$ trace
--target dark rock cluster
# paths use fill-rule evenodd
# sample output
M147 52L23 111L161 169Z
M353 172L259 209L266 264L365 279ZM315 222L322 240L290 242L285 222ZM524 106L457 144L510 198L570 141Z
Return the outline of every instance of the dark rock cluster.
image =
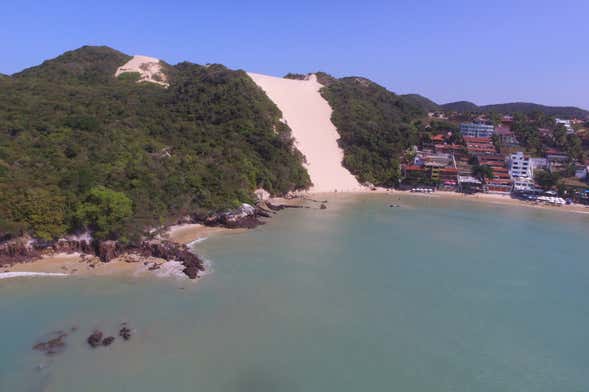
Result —
M58 354L64 351L66 346L65 339L68 335L68 333L61 331L58 331L51 333L47 340L42 341L34 345L33 349L44 353L47 355L53 355Z
M105 337L102 331L96 330L87 338L87 342L92 348L96 348L100 346L109 346L117 339L113 336L109 336ZM119 330L119 335L122 339L126 341L130 340L132 333L131 329L127 327L127 323L122 323Z

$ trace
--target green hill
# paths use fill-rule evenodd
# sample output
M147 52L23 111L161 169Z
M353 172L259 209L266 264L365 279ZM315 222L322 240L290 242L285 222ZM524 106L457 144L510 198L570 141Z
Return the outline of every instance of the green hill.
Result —
M415 106L421 107L424 111L431 112L435 111L440 110L440 106L433 101L421 95L417 94L406 94L400 96L408 102L412 102Z
M344 165L362 182L369 182L376 185L389 186L396 185L399 177L399 157L408 148L417 143L419 136L418 120L426 116L427 111L413 100L394 94L383 87L365 78L355 77L347 77L333 80L330 84L322 89L322 94L328 101L333 109L332 120L341 135L339 142L344 151Z
M187 63L164 67L171 84L167 89L151 83L135 83L132 78L114 78L114 72L131 57L108 47L83 47L7 78L0 79L0 235L30 232L39 237L50 239L86 226L92 228L103 238L137 239L145 228L173 220L182 215L200 210L217 210L251 200L253 189L263 187L276 195L309 186L309 177L302 166L303 156L294 148L289 127L279 121L281 112L243 71L234 71L219 65L203 66Z
M459 101L457 102L449 103L441 105L439 106L442 110L459 112L463 113L468 112L479 112L480 108L475 104L471 102L465 101Z

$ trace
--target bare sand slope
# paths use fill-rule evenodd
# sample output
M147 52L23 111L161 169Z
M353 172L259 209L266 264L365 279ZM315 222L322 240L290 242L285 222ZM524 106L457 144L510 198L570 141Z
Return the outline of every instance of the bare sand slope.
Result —
M332 109L324 98L320 95L319 91L323 86L317 82L315 75L311 75L309 80L293 80L252 73L247 73L257 85L261 87L282 112L284 119L292 130L296 143L297 148L305 155L307 162L306 166L313 183L312 192L355 191L361 191L365 189L348 170L342 166L343 154L337 143L339 135L331 120Z
M149 82L159 84L165 87L168 87L167 77L162 70L160 59L145 56L135 55L132 59L122 66L117 69L115 76L116 77L123 73L132 72L137 72L141 75L139 82Z

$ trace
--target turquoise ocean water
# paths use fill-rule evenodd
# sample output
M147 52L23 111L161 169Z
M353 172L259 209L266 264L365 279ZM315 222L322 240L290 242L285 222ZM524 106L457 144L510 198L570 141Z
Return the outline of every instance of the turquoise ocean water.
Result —
M266 225L247 233L218 236L198 244L198 251L212 261L214 272L196 283L167 279L95 278L33 278L0 280L0 391L92 392L97 391L253 391L490 391L589 391L589 216L405 195L398 197L380 195L332 196L326 209L285 210ZM95 327L113 334L123 320L136 329L131 342L116 341L111 347L90 350L83 341ZM49 358L30 348L45 333L74 326L79 329L68 336L66 352ZM388 208L391 202L401 204L401 208Z

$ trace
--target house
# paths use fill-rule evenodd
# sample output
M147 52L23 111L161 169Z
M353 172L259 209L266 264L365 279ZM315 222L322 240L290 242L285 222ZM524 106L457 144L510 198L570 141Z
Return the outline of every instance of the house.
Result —
M575 132L572 126L571 120L567 120L563 119L555 118L555 122L557 126L559 125L563 125L565 128L567 132L567 134L574 134Z
M546 157L548 161L549 165L549 170L553 171L557 171L563 169L569 161L568 155L562 151L554 148L547 148L546 151Z
M512 178L533 178L533 169L530 157L525 156L523 152L517 152L510 155L509 158L509 171Z
M463 136L466 137L482 138L491 137L495 133L495 129L493 125L486 124L482 123L461 123L460 126L460 130Z
M445 135L441 134L438 134L431 136L431 141L434 143L443 143L445 140Z
M535 157L534 158L530 158L530 162L532 169L532 171L539 170L547 170L549 167L549 162L547 158Z
M502 125L502 126L497 127L495 133L499 138L500 141L502 145L507 146L513 147L518 145L518 142L514 134L511 130L511 127Z

